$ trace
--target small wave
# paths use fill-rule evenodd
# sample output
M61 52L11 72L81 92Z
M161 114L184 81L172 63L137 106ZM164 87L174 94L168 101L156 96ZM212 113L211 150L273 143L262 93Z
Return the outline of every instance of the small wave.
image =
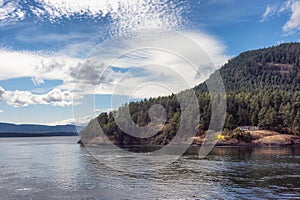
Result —
M21 189L17 189L17 191L31 191L33 189L31 188L19 188Z

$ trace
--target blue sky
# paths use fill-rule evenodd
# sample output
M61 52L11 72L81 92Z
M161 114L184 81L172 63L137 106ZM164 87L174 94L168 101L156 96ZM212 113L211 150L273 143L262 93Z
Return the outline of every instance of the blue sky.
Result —
M130 100L134 100L155 95L165 95L200 83L214 70L218 68L230 58L237 55L243 51L276 45L285 42L300 42L300 1L296 0L280 1L281 0L251 1L226 0L222 1L210 0L173 1L151 0L90 0L86 1L74 0L44 0L20 1L0 0L0 121L16 123L61 124L73 123L83 124L89 119L102 111L107 111L119 106L120 102L112 104L113 97L126 96ZM142 37L125 38L126 42L114 40L111 45L111 38L118 37L122 38L125 34L134 35L131 31L138 31L137 36L141 36L140 30L146 29L159 29L179 32L190 38L205 50L214 65L208 70L207 65L200 78L188 70L184 64L172 55L155 50L131 51L141 44L150 44ZM116 52L131 50L130 52L104 69L101 64L92 67L86 58L97 57L97 61L105 63L112 60ZM151 38L151 45L158 43L175 43L183 48L188 48L184 42L178 40L182 37L171 35L173 39ZM186 55L196 56L195 49L185 50ZM178 85L181 79L187 79L188 84L183 87ZM86 104L96 93L96 100L86 108ZM167 70L157 65L171 65ZM79 106L73 110L81 110L79 114L72 111L75 106ZM149 60L154 61L156 66L149 65ZM167 81L170 86L163 86ZM104 74L100 79L98 74Z

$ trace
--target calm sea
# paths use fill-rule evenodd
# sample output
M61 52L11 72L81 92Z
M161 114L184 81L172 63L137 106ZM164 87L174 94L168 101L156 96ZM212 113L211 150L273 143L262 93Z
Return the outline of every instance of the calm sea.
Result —
M43 200L54 199L170 199L291 199L300 199L300 148L256 148L250 149L222 147L215 148L211 154L205 159L199 159L195 154L185 155L175 162L160 170L141 173L131 173L113 170L100 161L91 156L86 149L76 144L78 137L47 137L42 138L0 138L0 200L18 199L22 200L31 199ZM106 153L117 166L118 163L115 153L111 151L111 155ZM101 149L99 156L104 154Z

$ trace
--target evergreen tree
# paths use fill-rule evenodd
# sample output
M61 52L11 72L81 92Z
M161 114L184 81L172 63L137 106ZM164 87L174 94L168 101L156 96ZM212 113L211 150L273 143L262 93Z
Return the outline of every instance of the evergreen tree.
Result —
M226 119L225 126L225 128L227 128L231 130L233 130L235 128L235 124L234 119L232 115L233 114L229 114Z

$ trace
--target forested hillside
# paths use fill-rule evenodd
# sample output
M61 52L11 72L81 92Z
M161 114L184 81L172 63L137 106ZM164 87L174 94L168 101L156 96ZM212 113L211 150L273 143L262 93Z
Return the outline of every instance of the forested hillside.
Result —
M225 124L224 128L232 130L239 126L258 126L263 129L267 129L289 134L300 135L300 43L288 43L273 47L244 52L228 61L219 71L223 79L227 95L227 108ZM112 113L102 113L96 119L91 121L87 127L81 132L82 140L89 140L97 136L98 131L95 124L99 122L103 131L115 144L166 144L173 138L179 128L181 111L180 105L175 94L164 97L152 98L138 102L131 103L123 106L129 106L130 113L133 121L139 125L144 126L149 125L150 120L148 113L149 108L154 104L159 104L163 106L167 113L167 120L161 131L153 137L145 139L138 139L128 135L121 130L115 123ZM194 128L198 135L203 134L209 127L211 112L211 97L204 82L194 88L199 102L200 116L200 120L198 126Z

